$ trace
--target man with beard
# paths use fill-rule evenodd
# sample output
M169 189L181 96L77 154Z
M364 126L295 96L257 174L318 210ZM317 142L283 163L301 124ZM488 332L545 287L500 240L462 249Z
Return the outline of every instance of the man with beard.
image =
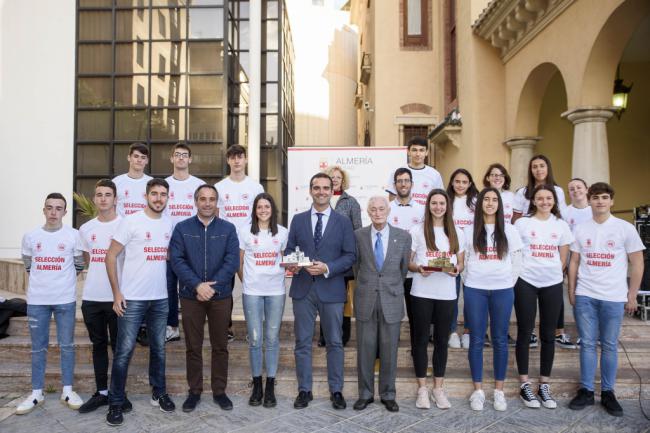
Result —
M113 238L105 259L107 271L113 294L113 308L118 317L118 330L117 345L112 368L109 402L109 410L106 420L109 425L114 426L123 424L123 407L128 366L134 349L138 330L144 319L148 329L150 346L149 371L149 381L153 388L151 403L165 413L175 410L175 405L166 392L165 375L165 335L168 312L168 297L166 279L166 268L167 252L172 230L172 221L162 214L167 204L169 185L164 179L154 178L147 182L146 191L147 207L142 211L125 217L120 224ZM118 255L124 251L124 265L121 277L118 281L117 261Z

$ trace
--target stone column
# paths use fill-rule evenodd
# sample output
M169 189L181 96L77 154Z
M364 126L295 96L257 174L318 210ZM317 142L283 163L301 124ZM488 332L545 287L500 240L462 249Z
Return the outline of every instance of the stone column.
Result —
M616 107L580 107L562 113L561 117L568 119L574 126L572 165L572 177L578 177L583 179L589 184L600 181L610 182L608 144L606 123L616 112Z
M538 136L534 137L517 136L506 139L504 142L511 150L510 167L509 173L511 177L511 186L510 190L514 192L519 188L525 186L527 183L527 176L528 166L531 158L534 154L534 146L543 138Z

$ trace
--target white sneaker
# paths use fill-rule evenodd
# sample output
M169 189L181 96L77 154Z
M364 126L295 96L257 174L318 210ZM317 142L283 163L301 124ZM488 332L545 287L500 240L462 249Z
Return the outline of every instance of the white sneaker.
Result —
M436 404L439 409L448 409L452 407L446 395L443 388L433 388L431 398Z
M41 393L37 394L32 392L25 400L18 405L15 414L20 415L26 414L32 411L36 407L44 403L44 395Z
M179 327L175 328L167 325L166 330L165 342L178 341L180 340L180 336Z
M76 392L72 391L68 395L62 394L60 398L61 403L65 405L74 410L78 410L84 403L80 396Z
M498 411L503 411L507 410L507 404L504 393L503 391L494 389L494 392L493 397L494 403L494 409Z
M470 334L463 334L461 339L462 347L462 348L467 349L469 349L470 343Z
M423 386L418 388L416 404L416 408L423 409L430 409L430 399L428 390L426 386Z
M475 390L470 397L469 402L470 400L470 406L472 410L478 411L482 411L484 406L485 399L485 395L483 391L484 390Z
M461 348L461 343L460 338L456 332L454 332L450 335L448 344L450 348L458 349Z

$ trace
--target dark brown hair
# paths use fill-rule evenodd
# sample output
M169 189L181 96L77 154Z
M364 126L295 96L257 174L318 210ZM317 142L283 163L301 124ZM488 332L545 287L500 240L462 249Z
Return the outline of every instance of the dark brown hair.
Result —
M168 192L169 190L169 185L167 181L161 178L152 178L147 182L146 187L146 194L148 195L152 188L156 186L160 186L164 187Z
M547 156L539 154L532 157L529 162L528 169L528 182L526 188L525 194L525 198L530 201L532 197L532 194L535 188L536 182L532 172L532 163L536 160L540 160L544 161L547 166L547 176L544 184L552 187L557 186L557 183L555 182L551 163Z
M502 173L504 177L504 181L503 190L509 190L511 183L511 178L507 170L502 164L498 163L492 163L487 169L483 178L483 187L490 187L489 176L492 170L496 168Z
M232 144L234 145L229 146L226 152L226 159L239 155L247 156L246 155L246 150L243 146L236 144Z
M551 192L554 200L554 204L551 210L552 214L559 219L562 219L561 214L558 205L558 199L554 188L550 186L546 185L538 185L534 190L530 202L529 207L528 216L533 216L537 213L537 209L534 201L535 195L539 192L544 190Z
M106 178L98 180L95 185L95 190L99 187L106 187L111 188L115 197L117 197L117 189L115 183L111 180L107 178Z
M64 211L67 207L67 202L65 198L62 194L57 192L54 192L47 195L45 201L46 201L49 199L58 199L63 201L64 203Z
M129 151L128 156L132 155L135 151L137 151L144 155L149 156L149 150L147 146L143 143L138 142L131 144L129 147Z
M455 191L453 187L453 182L455 178L458 174L464 174L468 179L470 183L468 188L466 192L466 204L468 208L473 210L476 202L476 198L478 194L478 190L471 175L469 171L463 168L457 169L451 174L447 189L447 193L449 197L451 202L450 204L453 212L453 206L456 196Z
M610 198L614 198L615 191L610 184L603 182L597 182L593 184L588 188L587 195L589 199L594 195L605 194L609 194Z
M485 196L488 192L495 192L498 202L498 208L495 216L494 231L492 236L492 240L496 248L496 252L499 259L503 259L508 252L508 242L505 231L503 204L499 191L495 188L487 187L480 192L477 199L477 210L475 211L473 231L473 246L474 250L482 254L487 254L487 232L485 226L485 221L483 209L483 203Z
M188 144L183 143L179 142L180 143L176 143L172 148L171 151L172 157L176 151L176 150L181 149L186 149L190 157L192 156L192 152L191 149Z
M316 179L321 178L328 179L330 182L330 187L333 188L333 182L330 176L327 174L323 172L319 172L312 176L309 183L309 188L311 189L313 185L313 181Z
M453 220L453 206L451 205L449 195L442 189L432 189L429 193L426 200L426 207L423 228L426 245L428 250L433 251L439 251L436 246L433 222L433 216L430 210L430 201L434 195L441 195L445 198L446 206L446 210L443 219L443 226L444 232L448 239L449 243L449 252L456 255L459 250L459 242Z
M251 233L256 235L260 232L259 225L259 220L256 213L256 209L257 205L260 200L266 200L270 202L271 208L271 218L269 224L269 228L273 237L278 234L277 210L276 205L273 198L269 193L264 192L257 195L254 200L252 207L252 216Z

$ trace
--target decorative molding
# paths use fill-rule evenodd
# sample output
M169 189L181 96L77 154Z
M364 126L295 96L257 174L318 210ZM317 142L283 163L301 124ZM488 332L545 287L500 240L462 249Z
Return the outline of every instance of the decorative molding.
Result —
M434 135L430 137L433 144L440 146L444 146L448 144L451 144L457 148L461 148L461 137L462 127L458 126L448 125L443 128Z
M394 125L423 125L432 126L438 124L439 122L438 116L434 115L428 115L430 116L422 115L398 115L394 117Z
M401 106L400 109L403 115L404 114L417 113L421 113L429 115L432 111L432 107L426 104L420 103L410 103Z
M577 0L492 0L479 16L472 26L474 32L500 50L502 61L506 62L511 58L565 10Z

